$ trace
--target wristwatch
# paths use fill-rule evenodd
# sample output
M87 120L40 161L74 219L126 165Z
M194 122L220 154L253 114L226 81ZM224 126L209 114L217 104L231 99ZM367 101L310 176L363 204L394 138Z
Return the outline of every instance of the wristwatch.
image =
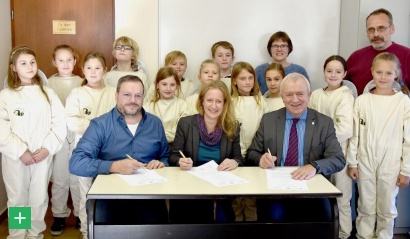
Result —
M318 163L316 162L311 162L310 164L316 169L316 173L320 173L320 167Z

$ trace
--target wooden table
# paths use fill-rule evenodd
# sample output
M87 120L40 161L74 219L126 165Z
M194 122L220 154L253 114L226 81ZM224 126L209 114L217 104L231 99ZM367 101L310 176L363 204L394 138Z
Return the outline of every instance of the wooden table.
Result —
M247 180L248 183L224 187L216 187L211 184L175 167L169 167L156 170L161 175L170 180L170 182L140 186L130 186L116 174L104 175L98 175L87 195L89 201L88 220L89 238L113 238L117 239L130 238L250 238L338 238L338 212L336 197L341 196L341 192L336 188L325 178L321 175L317 175L307 182L309 190L268 190L265 170L258 167L240 167L230 172ZM243 196L260 199L275 198L329 198L333 209L333 222L325 222L271 223L247 222L224 223L214 224L181 224L135 225L98 225L94 223L95 200L102 199L219 199L235 198L239 196Z

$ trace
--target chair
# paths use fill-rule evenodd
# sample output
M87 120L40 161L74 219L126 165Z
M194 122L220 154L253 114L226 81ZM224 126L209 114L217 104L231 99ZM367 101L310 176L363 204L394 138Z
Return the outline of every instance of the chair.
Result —
M375 88L376 88L376 83L375 85L374 80L371 80L365 87L363 91L363 94L369 92ZM401 91L401 87L400 84L395 81L394 80L392 87L393 89L397 91Z
M38 74L42 80L43 81L43 85L47 86L48 82L48 80L45 74L39 69L38 70ZM8 88L7 79L7 75L6 75L3 86L3 90L5 88Z
M355 98L357 98L358 95L357 90L355 86L352 82L347 80L343 80L343 85L346 86L351 90L354 97Z

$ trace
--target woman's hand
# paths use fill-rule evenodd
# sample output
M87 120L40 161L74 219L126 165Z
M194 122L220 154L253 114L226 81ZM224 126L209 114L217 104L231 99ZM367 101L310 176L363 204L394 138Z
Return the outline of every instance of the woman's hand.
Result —
M238 166L238 164L236 160L232 159L228 159L226 158L217 168L218 171L230 171L237 168Z
M180 168L183 170L190 170L188 169L192 168L193 164L193 162L191 158L180 158L178 163L179 163Z

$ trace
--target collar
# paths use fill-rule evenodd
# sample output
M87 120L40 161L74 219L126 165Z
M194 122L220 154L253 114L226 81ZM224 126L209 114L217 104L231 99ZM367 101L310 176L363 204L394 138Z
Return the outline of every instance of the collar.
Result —
M306 109L299 118L301 120L305 120L306 122L307 116L307 112L308 110ZM293 117L286 109L286 120L291 120L296 117Z
M137 63L136 64L132 66L132 71L136 72L139 71L140 68L139 67ZM116 71L117 71L118 66L115 64L111 69L111 70Z

